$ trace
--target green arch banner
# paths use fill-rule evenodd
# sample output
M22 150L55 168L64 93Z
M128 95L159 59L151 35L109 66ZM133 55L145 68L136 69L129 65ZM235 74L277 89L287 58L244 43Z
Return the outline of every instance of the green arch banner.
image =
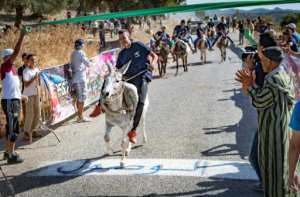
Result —
M162 7L149 9L143 9L127 11L107 13L96 15L76 17L67 19L51 21L42 22L42 23L30 25L32 26L47 25L52 25L70 23L76 23L92 21L99 20L106 20L111 19L131 17L140 16L157 15L169 13L184 12L188 12L201 11L219 9L242 7L254 6L269 5L285 4L296 3L300 3L300 0L243 0L238 1L217 2L213 3L205 3L189 5L182 5L166 7Z

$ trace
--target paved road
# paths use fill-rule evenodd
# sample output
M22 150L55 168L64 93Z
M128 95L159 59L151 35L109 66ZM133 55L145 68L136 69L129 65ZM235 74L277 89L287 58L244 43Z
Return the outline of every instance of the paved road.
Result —
M234 80L234 74L241 64L240 60L236 54L240 50L229 51L229 60L219 65L219 54L217 50L208 54L209 63L204 65L200 63L199 54L189 56L189 72L184 74L182 69L178 76L174 76L175 72L173 63L169 65L167 77L163 79L155 79L150 86L150 106L146 124L149 142L146 146L138 147L132 151L130 158L141 159L181 159L216 160L238 162L243 161L247 162L247 157L252 137L256 127L256 116L247 97L242 94L240 87ZM92 122L78 124L71 120L58 127L55 131L61 140L60 145L51 133L29 145L21 144L19 152L26 158L24 164L7 166L3 161L0 164L12 187L8 187L3 176L0 172L0 195L7 196L13 192L18 196L30 196L34 197L47 196L226 196L235 197L248 196L254 197L262 195L251 190L256 181L230 179L214 177L173 176L139 176L127 175L101 176L97 175L81 176L32 176L32 172L35 172L43 164L50 165L50 162L63 160L72 161L86 159L101 159L105 153L105 148L103 140L104 130L104 117L100 116ZM120 137L121 131L113 128L113 146L114 150L120 150ZM104 159L119 159L119 152L115 155Z

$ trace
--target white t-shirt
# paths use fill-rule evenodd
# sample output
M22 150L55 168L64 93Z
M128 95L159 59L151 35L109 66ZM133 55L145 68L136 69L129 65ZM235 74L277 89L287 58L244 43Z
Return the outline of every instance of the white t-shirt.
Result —
M2 64L0 68L1 72L2 87L3 99L21 99L21 95L20 82L19 77L18 77L16 68L10 60L8 60Z
M23 94L26 96L30 96L37 95L38 93L38 83L35 79L30 85L26 87L24 85L24 89ZM37 68L32 68L26 67L23 72L23 80L28 82L29 81L33 79L39 72L39 69Z

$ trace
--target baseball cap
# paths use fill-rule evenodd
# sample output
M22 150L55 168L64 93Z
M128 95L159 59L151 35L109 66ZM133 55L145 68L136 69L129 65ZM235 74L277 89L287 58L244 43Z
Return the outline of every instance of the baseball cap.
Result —
M296 25L294 23L290 23L285 27L292 29L296 29Z
M13 54L14 50L10 48L6 48L8 49L4 49L1 53L1 58L3 58L9 56Z

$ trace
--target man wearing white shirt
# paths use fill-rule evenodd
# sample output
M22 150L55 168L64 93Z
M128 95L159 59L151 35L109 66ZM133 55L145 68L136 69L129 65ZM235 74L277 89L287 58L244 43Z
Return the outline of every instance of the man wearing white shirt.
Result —
M24 127L24 139L30 140L30 144L32 141L32 137L41 137L41 135L36 132L32 132L39 126L40 115L41 111L40 106L40 101L38 92L39 80L39 70L36 66L35 68L36 56L33 54L28 54L27 57L27 67L23 70L23 74L24 88L23 94L28 97L28 101L26 104L26 113Z

